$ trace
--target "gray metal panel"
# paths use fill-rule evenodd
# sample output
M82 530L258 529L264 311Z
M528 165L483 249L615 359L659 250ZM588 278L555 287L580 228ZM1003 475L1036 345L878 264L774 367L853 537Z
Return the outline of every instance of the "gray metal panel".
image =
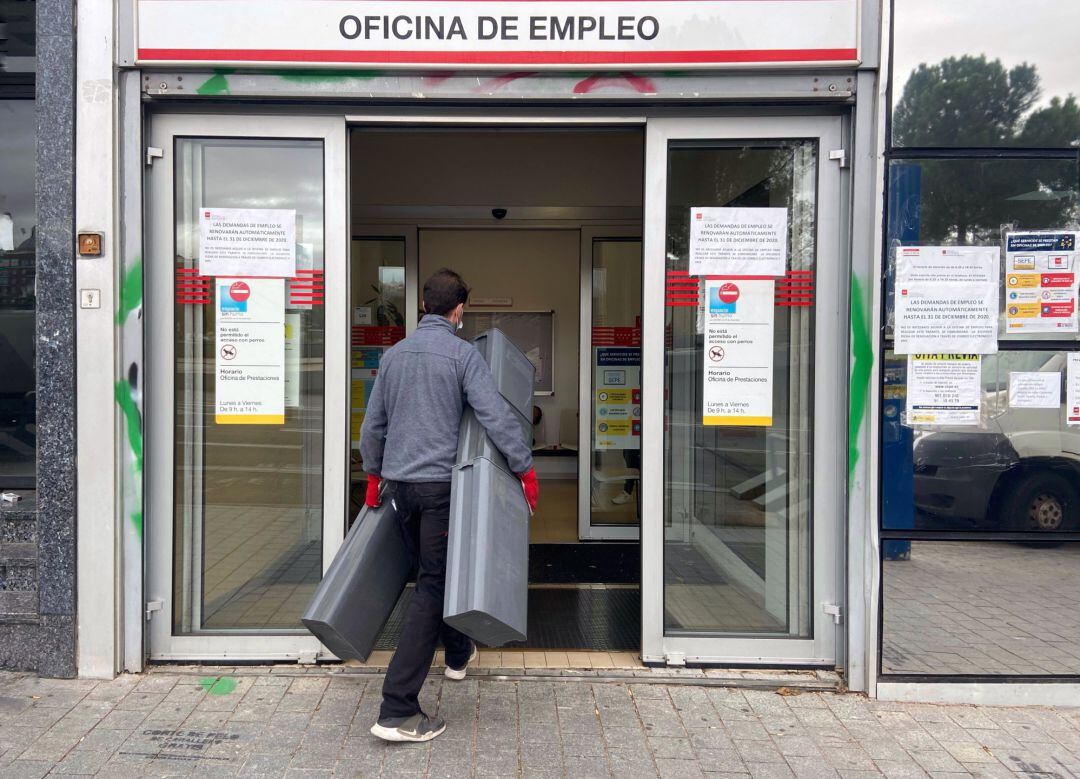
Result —
M314 595L302 618L303 624L339 658L366 661L406 584L412 565L411 559L400 531L393 500L386 500L376 509L363 508Z
M497 646L513 641L525 641L527 621L529 515L519 480L483 457L455 468L452 476L451 513L448 542L447 573L444 607L444 621L474 639L488 646Z
M465 408L459 433L458 463L470 462L481 457L489 460L507 473L512 475L512 471L503 455L491 441L471 408ZM514 414L521 427L523 440L530 441L532 433L532 426L530 421L520 414Z
M795 73L708 71L669 73L643 72L629 78L602 70L576 70L572 73L526 73L494 70L485 74L465 73L434 76L418 73L351 74L347 71L313 76L295 72L276 74L214 70L182 70L159 67L144 71L144 88L147 96L202 99L273 98L357 101L416 101L456 99L471 101L569 101L580 103L620 101L631 105L664 101L686 102L767 100L774 101L836 101L853 97L855 68L820 69Z
M535 377L535 368L507 336L498 329L494 328L475 337L473 342L490 367L499 391L508 402L524 417L531 418Z

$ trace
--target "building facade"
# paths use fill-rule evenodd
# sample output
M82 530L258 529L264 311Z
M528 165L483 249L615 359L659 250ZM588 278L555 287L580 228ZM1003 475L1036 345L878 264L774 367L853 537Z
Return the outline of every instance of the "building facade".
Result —
M848 688L895 699L1073 701L1080 672L1080 475L1071 410L1076 382L1079 107L1068 8L1031 18L1025 34L988 22L980 3L943 11L925 0L622 4L610 11L574 4L416 2L365 14L335 2L133 0L72 9L36 3L37 72L3 81L5 161L28 161L25 115L36 108L36 230L24 189L2 192L13 237L5 246L4 342L37 392L6 419L2 486L26 497L0 510L0 655L5 666L55 675L107 676L170 660L333 661L298 619L358 511L364 475L357 435L382 352L417 325L421 281L443 264L460 270L473 286L464 335L501 327L536 367L532 437L543 497L530 529L530 648L633 651L645 664L838 668ZM5 3L25 19L35 3Z

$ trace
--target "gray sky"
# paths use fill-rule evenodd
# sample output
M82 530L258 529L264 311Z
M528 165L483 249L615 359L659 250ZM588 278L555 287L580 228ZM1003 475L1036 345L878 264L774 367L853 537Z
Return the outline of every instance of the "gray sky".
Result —
M912 70L920 63L936 63L949 56L986 54L989 60L1000 59L1007 68L1025 61L1037 66L1043 90L1040 103L1047 103L1051 97L1073 94L1080 98L1080 0L895 0L894 95L898 97Z

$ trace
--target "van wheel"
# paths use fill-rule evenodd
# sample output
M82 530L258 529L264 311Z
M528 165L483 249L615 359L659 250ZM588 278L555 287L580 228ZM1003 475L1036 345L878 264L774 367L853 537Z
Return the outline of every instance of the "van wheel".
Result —
M1075 488L1060 474L1048 470L1029 474L1018 481L1005 499L1001 514L1003 529L1022 531L1056 532L1073 530L1077 527L1080 504Z

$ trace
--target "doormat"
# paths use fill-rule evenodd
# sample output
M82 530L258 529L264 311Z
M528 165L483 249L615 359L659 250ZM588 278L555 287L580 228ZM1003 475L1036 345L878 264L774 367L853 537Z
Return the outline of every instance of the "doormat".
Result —
M576 584L593 583L616 584L639 584L641 573L640 543L579 543L575 544L531 544L529 548L529 584Z
M640 645L641 617L640 589L623 587L614 589L590 588L534 588L529 590L527 642L507 644L508 649L529 649L599 651L637 651ZM396 647L413 587L408 587L402 595L376 643L376 649L391 650Z

